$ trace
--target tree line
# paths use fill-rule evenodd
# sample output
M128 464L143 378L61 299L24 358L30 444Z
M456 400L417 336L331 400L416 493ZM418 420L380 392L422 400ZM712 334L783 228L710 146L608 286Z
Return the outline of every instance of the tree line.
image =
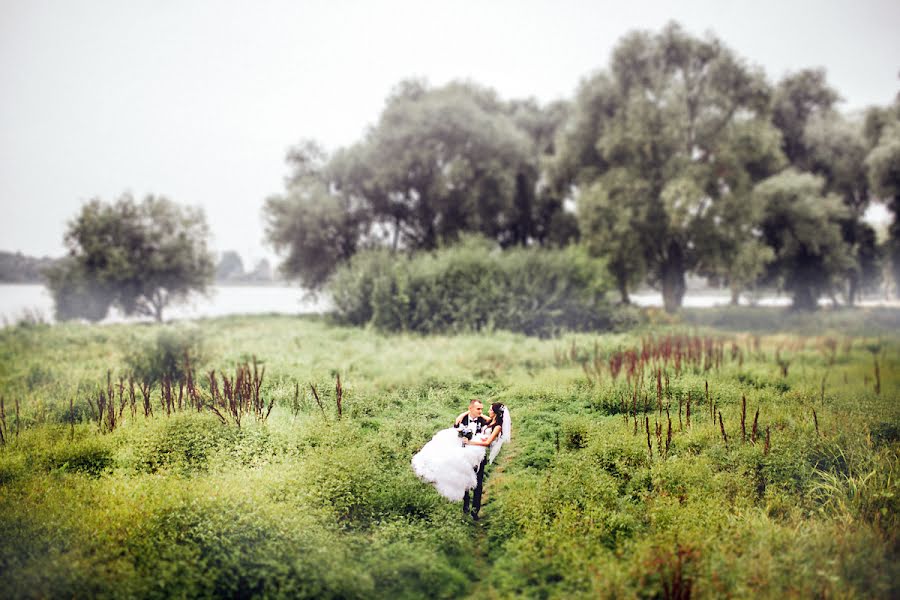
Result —
M618 41L608 65L583 79L574 97L542 105L533 100L503 100L489 87L458 81L434 88L421 80L403 81L393 89L377 122L356 143L329 154L315 141L305 140L288 150L285 190L264 200L265 239L285 258L280 271L314 290L324 288L338 269L363 250L382 249L404 255L447 247L472 234L487 238L500 247L557 248L578 245L603 262L626 304L633 288L646 282L660 289L668 312L681 307L689 272L730 288L735 303L742 292L761 284L776 286L791 293L795 309L814 309L823 294L853 304L861 291L877 288L886 272L900 285L900 95L889 105L871 108L861 115L844 115L835 108L840 98L821 69L805 69L771 84L762 70L750 66L715 36L695 37L673 22L658 32L632 32ZM47 272L58 318L102 318L111 306L161 319L164 305L207 287L218 270L207 248L208 229L202 212L153 196L139 203L127 194L114 203L89 202L69 225L65 239L70 254ZM862 217L872 201L884 202L893 217L883 244ZM222 278L243 269L229 254L217 266Z
M840 97L820 69L806 69L772 84L714 36L694 37L673 22L658 33L632 32L618 42L608 66L583 79L574 98L542 106L532 100L502 101L492 89L461 81L434 88L414 79L396 86L377 122L358 143L329 155L307 139L287 153L290 172L284 192L265 200L266 238L287 257L281 269L313 289L323 286L336 268L362 249L385 246L400 252L429 251L455 242L464 233L482 234L504 248L517 245L558 246L580 243L605 261L625 303L634 287L645 281L661 289L667 311L681 306L688 272L729 286L735 301L741 292L757 284L776 285L792 294L795 308L813 309L822 295L839 296L852 305L861 291L878 286L886 259L896 281L900 275L900 232L896 217L900 192L900 99L856 118L835 110ZM885 202L894 216L889 240L881 246L862 215L874 199Z

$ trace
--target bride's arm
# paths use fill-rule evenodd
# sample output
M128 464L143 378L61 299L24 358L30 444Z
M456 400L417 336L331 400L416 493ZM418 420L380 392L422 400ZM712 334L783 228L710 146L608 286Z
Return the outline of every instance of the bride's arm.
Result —
M454 423L454 427L459 425L462 419L468 412L469 411L465 411L459 415L455 420Z
M466 442L466 445L486 446L490 446L492 442L496 439L501 432L501 427L494 427L491 434L488 439L483 441L478 439L473 439Z

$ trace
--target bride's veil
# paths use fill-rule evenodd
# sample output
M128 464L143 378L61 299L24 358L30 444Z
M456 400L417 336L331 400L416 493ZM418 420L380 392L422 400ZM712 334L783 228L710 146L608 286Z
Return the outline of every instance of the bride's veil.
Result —
M497 437L491 445L489 455L489 461L491 464L499 452L503 443L511 439L511 418L509 408L504 405L501 435Z

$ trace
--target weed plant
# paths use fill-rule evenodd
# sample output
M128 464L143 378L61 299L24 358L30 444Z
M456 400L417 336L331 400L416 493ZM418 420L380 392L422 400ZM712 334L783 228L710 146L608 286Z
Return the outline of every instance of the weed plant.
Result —
M155 344L166 327L152 325L10 327L0 331L0 392L5 408L4 442L0 448L0 583L5 597L191 597L390 598L803 597L887 598L900 596L900 491L897 480L900 451L900 339L883 331L872 336L863 313L809 334L805 329L745 332L692 328L648 316L649 325L616 334L579 333L546 340L501 331L425 337L335 326L320 318L244 317L198 321L193 327L205 350L192 364L198 373L231 373L257 356L266 369L257 394L271 412L266 420L246 418L239 428L208 410L159 411L162 385L151 388L152 415L124 410L115 427L99 427L87 401L130 370L134 347ZM482 519L476 523L412 474L409 460L436 431L448 425L472 397L507 403L514 421L513 439L487 473ZM203 403L213 402L207 380L196 384ZM877 344L880 373L876 384L871 346ZM775 359L791 360L786 374Z

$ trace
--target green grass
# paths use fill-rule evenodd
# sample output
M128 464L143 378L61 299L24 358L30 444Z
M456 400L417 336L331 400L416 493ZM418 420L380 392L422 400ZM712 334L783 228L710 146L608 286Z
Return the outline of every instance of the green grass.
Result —
M267 368L262 393L277 403L266 424L247 418L242 429L223 425L209 412L160 415L158 389L154 393L155 418L125 412L125 420L112 432L99 432L86 399L123 374L135 350L157 339L161 325L19 326L0 331L0 396L4 399L7 443L0 448L0 587L11 597L895 597L899 594L900 337L873 326L868 312L823 315L818 331L807 318L786 317L772 325L758 314L743 317L750 332L708 328L710 320L724 328L722 315L687 315L675 323L651 312L647 325L632 332L606 335L579 334L549 341L501 332L452 336L385 335L332 325L322 318L237 317L176 326L203 340L203 363L195 365L202 385L209 370L233 372L235 364L255 357ZM514 421L513 441L489 470L482 521L464 520L458 507L415 478L408 464L413 454L463 409L469 397L500 400L510 407ZM661 457L654 428L660 422L665 443L666 413L657 411L655 373L646 372L652 452L648 452L642 399L639 405L640 427L621 413L631 394L623 375L613 382L607 370L589 380L579 361L641 344L642 337L673 332L720 336L735 341L744 354L743 364L727 359L718 370L671 369L667 399L674 435L667 455ZM741 396L746 394L747 435L758 407L760 438L755 444L740 439ZM344 419L335 418L334 373L344 384ZM721 410L728 446L704 399L708 381L711 400ZM875 394L873 353L879 343L880 394ZM691 393L691 428L677 407ZM832 362L822 344L827 334L839 343ZM307 390L315 383L325 406L324 416ZM775 361L776 349L791 364L786 378ZM878 315L876 324L896 321L896 314ZM772 442L767 453L763 439L767 428Z

